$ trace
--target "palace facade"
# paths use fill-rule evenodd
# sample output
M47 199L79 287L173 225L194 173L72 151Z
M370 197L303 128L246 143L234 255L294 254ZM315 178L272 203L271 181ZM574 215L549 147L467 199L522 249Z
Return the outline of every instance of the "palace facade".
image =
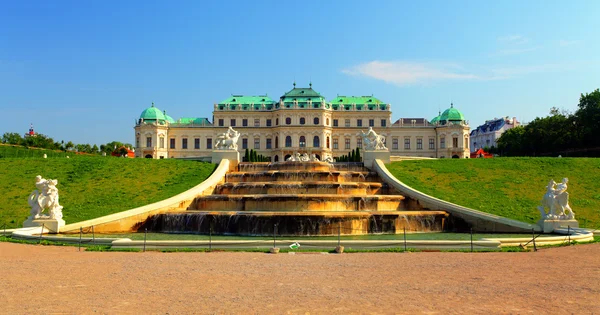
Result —
M361 133L371 127L379 134L386 136L386 145L393 156L407 156L441 158L467 158L469 154L469 126L462 113L452 105L430 121L424 118L403 118L391 123L391 104L385 103L373 96L338 96L328 101L312 88L312 84L307 88L297 88L294 82L294 87L277 101L273 100L266 95L252 96L234 95L214 105L213 119L186 117L175 120L153 105L142 112L135 126L135 157L156 158L206 158L210 157L218 135L226 131L230 126L241 133L238 143L239 150L253 149L263 156L270 156L273 162L282 161L295 152L313 154L321 159L345 155L355 148L363 148Z

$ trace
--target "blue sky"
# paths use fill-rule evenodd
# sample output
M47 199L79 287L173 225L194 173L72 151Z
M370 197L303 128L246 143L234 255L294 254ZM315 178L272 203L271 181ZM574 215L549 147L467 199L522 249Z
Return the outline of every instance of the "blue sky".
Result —
M493 117L514 116L524 122L547 114L552 106L574 111L580 94L600 88L600 1L209 1L40 1L0 1L0 109L4 115L0 132L25 132L32 122L36 131L60 140L96 144L114 141L133 142L133 126L140 113L153 102L172 117L212 117L213 105L233 93L253 95L266 93L276 99L291 88L294 80L302 87L312 80L313 88L329 99L338 95L374 95L392 104L393 120L402 117L423 117L431 119L452 102L463 112L473 128Z

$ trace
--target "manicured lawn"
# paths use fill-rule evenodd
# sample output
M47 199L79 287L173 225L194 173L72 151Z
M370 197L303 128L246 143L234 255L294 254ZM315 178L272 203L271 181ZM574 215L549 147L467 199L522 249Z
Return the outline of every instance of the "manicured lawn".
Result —
M204 181L215 169L217 165L198 161L135 159L108 157L72 156L68 159L63 157L47 158L0 158L0 189L3 199L0 205L0 229L5 223L10 228L21 227L23 222L29 215L28 195L35 189L35 175L41 175L47 179L58 179L59 195L65 221L71 223L107 215L162 200L182 192Z
M449 159L394 162L386 166L395 177L414 188L437 198L482 211L530 223L535 222L541 217L537 207L546 191L546 187L550 179L560 182L564 176L569 179L568 188L570 204L581 227L600 228L600 159L586 158L495 158L491 159Z

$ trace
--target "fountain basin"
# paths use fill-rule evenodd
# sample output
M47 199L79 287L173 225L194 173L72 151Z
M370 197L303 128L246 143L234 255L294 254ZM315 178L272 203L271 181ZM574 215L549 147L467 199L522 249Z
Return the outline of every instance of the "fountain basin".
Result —
M407 209L404 196L398 195L377 195L361 196L330 194L306 194L300 195L296 194L264 195L259 194L257 195L213 195L197 197L188 210L208 210L231 211L287 211L291 212L306 211L394 211Z
M187 233L233 235L272 235L276 226L276 234L284 236L321 235L359 235L379 233L394 234L400 234L404 231L437 232L444 231L448 214L443 211L424 211L362 212L301 212L297 213L283 212L246 212L224 211L187 211L181 212L159 214L148 218L140 228L153 232L174 233Z
M227 183L217 186L215 190L215 194L228 194L232 195L249 194L328 194L351 195L387 195L391 194L391 189L387 184L377 183L357 183L345 182L341 183L333 182L299 182L253 182Z
M318 171L314 172L287 170L280 171L277 170L273 171L245 172L232 172L227 174L225 178L227 183L236 182L267 182L280 181L287 182L308 181L312 182L316 181L339 182L380 182L380 179L376 173L367 171Z

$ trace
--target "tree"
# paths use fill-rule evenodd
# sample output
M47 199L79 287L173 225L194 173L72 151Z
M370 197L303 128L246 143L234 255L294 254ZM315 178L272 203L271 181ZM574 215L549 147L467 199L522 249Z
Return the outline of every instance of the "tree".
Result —
M246 162L250 162L250 154L248 149L246 147L245 151L244 160Z
M575 114L575 122L574 126L577 132L575 133L580 137L582 145L594 147L600 146L600 137L597 136L600 134L600 89L598 89L588 94L581 94L578 109Z
M356 154L355 158L356 162L361 162L362 160L360 153L360 148L356 148Z
M19 145L23 143L23 139L20 134L16 133L14 133L6 132L2 137L2 143L7 144L15 145Z

